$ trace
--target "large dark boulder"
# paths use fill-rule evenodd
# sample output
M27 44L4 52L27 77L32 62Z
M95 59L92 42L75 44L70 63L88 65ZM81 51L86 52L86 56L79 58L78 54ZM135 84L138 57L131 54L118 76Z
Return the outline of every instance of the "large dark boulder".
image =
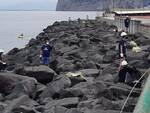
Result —
M40 94L47 88L47 86L40 83L39 82L36 86L36 91L34 99L39 99Z
M12 50L8 52L8 55L13 55L17 53L18 51L19 53L19 49L17 48L13 48Z
M18 96L19 94L19 93L23 92L27 94L32 95L34 93L34 89L37 82L34 78L32 78L28 77L15 74L11 73L0 73L0 81L1 79L0 86L0 93L4 94L5 95L11 94L12 92L17 94ZM18 95L17 93L18 91Z
M50 102L46 104L46 108L51 108L58 105L61 106L67 107L68 108L72 108L77 107L77 106L79 102L79 98L75 97L71 98L65 98L63 99L50 101Z
M32 98L34 98L36 94L37 86L37 81L34 79L28 79L20 81L19 82L15 84L14 88L12 89L11 94L10 94L5 97L7 100L11 100L15 98L17 98L25 94L26 95L27 95Z
M140 47L143 51L148 52L150 52L150 45L145 45L147 46L142 46Z
M115 65L110 64L106 64L104 65L100 65L100 66L102 69L102 73L101 74L102 76L108 74L113 74L117 73L119 65L118 66L117 68Z
M150 62L147 60L149 59L145 60L134 60L129 62L129 65L133 66L139 69L146 69L150 67Z
M108 88L109 91L107 92L111 94L108 95L112 95L111 96L107 98L111 98L114 99L112 98L119 99L120 99L124 97L124 96L128 96L128 95L130 92L132 88L133 87L127 86L129 85L122 84L118 83L120 84L112 85ZM140 95L141 91L140 89L135 89L132 93L131 97L138 97Z
M101 75L96 78L96 81L98 81L102 80L108 82L113 82L115 78L115 75L109 74L103 74L105 75Z
M141 37L137 39L136 42L141 45L143 46L148 45L149 45L150 41L150 39L145 37L143 38L142 39Z
M45 98L51 97L55 99L56 98L58 98L61 92L61 90L62 90L70 86L71 86L71 82L70 79L64 76L59 76L61 77L58 77L53 81L47 85L47 89L46 87L40 96L41 100L43 100Z
M59 97L62 98L76 97L82 98L84 96L84 92L80 89L76 88L69 88L62 90Z
M29 41L29 42L27 46L29 47L33 46L31 47L36 46L38 45L42 42L33 38Z
M76 49L78 49L78 47L76 46L72 46L70 47L65 47L61 48L56 52L60 52L60 54L66 54Z
M65 58L61 57L57 57L56 61L57 61L56 71L59 72L63 72L74 71L75 69L75 65L73 64L73 60L72 60Z
M109 51L105 54L107 55L104 55L103 59L103 63L110 63L114 61L117 55L117 52L115 51Z
M21 69L16 70L16 73L22 75L30 77L32 77L36 78L38 82L46 84L47 83L51 82L56 75L57 75L54 70L53 70L50 68L46 66L40 65L42 66L34 66L24 67Z
M119 111L123 105L124 101L125 100L117 101L109 100L103 97L96 99L90 99L83 101L81 101L78 105L78 109L82 111L86 111L87 108L93 110L99 110L97 109L102 110L118 110ZM129 111L132 109L129 110L130 107L131 109L132 105L131 103L129 107L129 105L127 102L128 106L128 112ZM126 108L123 110L126 110L127 106ZM135 106L135 103L134 104Z
M95 60L84 60L86 59L82 60L81 65L82 63L81 68L82 69L97 69L96 64L94 61Z
M96 55L92 56L91 60L92 58L92 62L93 61L97 63L102 63L103 59L103 55L98 54L94 54Z
M91 82L82 82L76 85L71 88L70 88L63 90L62 91L61 96L59 96L63 98L66 97L77 97L84 98L82 97L87 98L95 98L103 96L105 96L105 95L107 91L107 86L105 85L106 84L100 81L96 82L96 81L94 82L89 83Z
M58 72L62 72L75 71L75 65L74 64L70 62L66 62L66 63L59 65L58 64L57 70Z
M5 108L3 113L12 113L14 109L16 109L20 107L21 106L25 106L31 108L38 105L38 103L33 100L31 100L28 96L24 95L20 96L19 98L15 99L9 103L7 107ZM21 112L23 112L22 110Z

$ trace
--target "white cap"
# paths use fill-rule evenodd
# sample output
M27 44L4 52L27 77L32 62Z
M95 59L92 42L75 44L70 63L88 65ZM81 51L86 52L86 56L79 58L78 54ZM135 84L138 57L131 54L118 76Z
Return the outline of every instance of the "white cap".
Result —
M0 49L0 53L4 53L4 50L2 49Z
M121 66L124 66L128 64L126 60L124 60L121 62Z
M122 32L121 34L122 38L123 36L127 36L127 33L126 32Z
M123 57L123 53L121 53L120 56Z

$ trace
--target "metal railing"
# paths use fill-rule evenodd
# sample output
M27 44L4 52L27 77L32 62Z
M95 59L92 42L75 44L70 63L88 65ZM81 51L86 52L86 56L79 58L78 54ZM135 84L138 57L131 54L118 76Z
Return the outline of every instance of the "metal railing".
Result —
M150 37L150 31L149 33L150 29L150 24L142 24L140 20L135 20L131 19L130 24L128 31L129 33L134 34L138 32L139 32L148 37ZM107 18L103 17L105 18L101 17L97 17L97 20L103 22L105 22L110 25L113 25L117 26L119 31L122 30L126 30L126 27L125 29L124 23L125 17L114 17L112 20L112 17L105 17Z

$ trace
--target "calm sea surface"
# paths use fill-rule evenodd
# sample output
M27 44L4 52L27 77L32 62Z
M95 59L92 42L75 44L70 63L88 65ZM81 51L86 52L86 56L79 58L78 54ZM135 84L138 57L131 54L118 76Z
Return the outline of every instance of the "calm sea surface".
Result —
M6 52L15 47L21 48L25 46L29 40L29 39L34 38L45 28L49 25L53 24L56 21L68 20L68 19L70 16L72 20L78 19L76 18L86 19L86 15L88 15L90 19L94 19L96 15L101 15L101 13L98 14L97 12L65 12L47 11L0 11L0 48L4 49L5 51ZM16 38L22 33L23 33L25 37L24 39L20 39Z

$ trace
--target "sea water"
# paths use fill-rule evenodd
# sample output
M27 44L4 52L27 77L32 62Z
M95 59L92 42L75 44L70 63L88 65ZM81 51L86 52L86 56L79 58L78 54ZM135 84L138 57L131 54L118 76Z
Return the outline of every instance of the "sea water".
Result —
M50 11L0 11L0 48L4 49L5 51L5 53L15 47L20 48L24 47L28 42L31 38L36 38L37 35L42 32L43 29L52 24L56 21L61 21L65 20L67 21L70 16L72 20L75 20L79 18L83 19L87 19L86 18L88 14L89 19L94 19L97 15L99 16L103 13L97 12L68 12ZM22 39L17 37L21 34L24 34L24 38Z

